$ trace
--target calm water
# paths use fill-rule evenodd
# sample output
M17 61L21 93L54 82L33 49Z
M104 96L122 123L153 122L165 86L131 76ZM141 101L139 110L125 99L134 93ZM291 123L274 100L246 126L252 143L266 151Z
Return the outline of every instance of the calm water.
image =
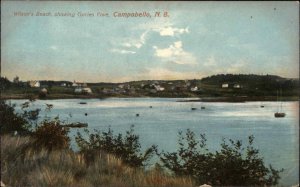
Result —
M90 129L107 130L109 126L116 132L120 132L124 133L131 125L135 125L135 133L139 135L143 148L148 147L153 144L158 145L160 150L173 151L177 150L177 139L179 130L185 130L189 128L197 134L206 133L208 148L211 150L217 150L223 138L240 139L246 144L249 135L255 135L254 146L260 150L260 153L264 158L266 164L272 164L276 169L283 168L286 170L281 174L282 178L280 184L287 186L299 183L299 114L298 110L299 106L299 102L283 102L283 109L286 114L286 118L274 118L274 114L278 109L278 103L272 102L220 103L180 102L175 102L179 99L169 98L111 98L106 100L93 99L83 100L79 99L57 100L37 100L32 107L45 109L45 103L54 105L54 109L46 115L53 117L58 115L62 119L71 122L87 122ZM12 100L12 103L21 104L26 100ZM70 132L71 137L75 135L77 131L75 129ZM82 101L87 102L86 105L77 104ZM199 109L192 111L191 107L195 107ZM205 110L200 109L201 106L206 106ZM261 103L266 107L260 108ZM46 114L43 110L41 117ZM139 117L135 116L139 112Z

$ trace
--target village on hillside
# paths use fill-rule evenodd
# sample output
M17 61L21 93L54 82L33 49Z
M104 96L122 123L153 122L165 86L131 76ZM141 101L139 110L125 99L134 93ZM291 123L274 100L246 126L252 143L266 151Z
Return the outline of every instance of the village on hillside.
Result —
M13 98L18 97L24 97L31 94L37 95L41 98L78 97L120 97L141 97L145 96L160 97L198 97L205 96L209 97L228 96L276 96L279 89L283 90L283 95L288 96L298 96L298 91L299 79L288 79L276 76L264 75L234 75L230 74L226 75L222 74L204 78L203 79L183 80L150 80L134 81L122 83L90 83L75 81L55 81L37 80L23 81L17 76L11 81L5 78L1 78L2 92L2 97L9 97Z

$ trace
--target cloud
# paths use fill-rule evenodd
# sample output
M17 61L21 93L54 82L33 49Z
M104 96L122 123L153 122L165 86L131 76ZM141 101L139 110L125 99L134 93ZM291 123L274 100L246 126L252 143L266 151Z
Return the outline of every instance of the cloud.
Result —
M128 50L120 49L113 49L110 51L114 53L127 54L134 54L137 52Z
M146 31L142 33L140 37L138 39L134 38L130 38L122 39L120 40L123 40L120 45L120 41L115 41L115 42L118 47L118 49L112 49L111 52L123 54L135 54L137 49L139 49L145 44L146 40L146 36L148 32L148 30L146 30Z
M178 64L196 64L196 59L192 54L185 51L184 51L182 47L183 47L182 41L176 41L178 42L174 42L174 44L169 46L168 48L159 49L157 46L153 46L154 50L155 48L155 53L154 55L166 61Z
M155 20L155 22L147 22L147 24L141 24L136 27L136 29L141 29L150 30L156 32L157 32L161 35L159 36L177 36L181 34L188 33L189 33L189 29L188 27L184 28L180 28L173 26L174 24L170 21L163 21Z
M142 33L140 37L138 39L134 38L129 38L124 40L127 40L121 44L124 48L125 47L129 48L134 47L138 49L142 47L145 44L146 40L146 36L149 31L147 29L146 31Z
M175 28L174 26L174 28L170 26L166 27L156 29L153 29L158 32L160 32L158 33L162 36L171 36L187 33L189 33L188 27L184 29L182 28Z

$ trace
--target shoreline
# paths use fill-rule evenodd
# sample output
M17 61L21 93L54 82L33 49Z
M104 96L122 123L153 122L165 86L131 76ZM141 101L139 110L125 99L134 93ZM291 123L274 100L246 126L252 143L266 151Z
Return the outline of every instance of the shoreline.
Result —
M42 100L68 99L98 99L119 98L141 98L145 97L150 98L178 98L177 102L244 102L265 101L277 101L277 97L275 96L225 96L215 97L211 96L187 97L183 96L169 97L161 97L157 96L141 95L137 96L137 95L132 96L126 95L112 95L108 96L92 95L78 95L60 94L50 95L45 98L40 98L36 96L32 96L21 94L14 94L12 95L1 95L0 98L1 100L20 99L30 99L30 98ZM281 101L299 101L299 96L283 96L285 97L281 97Z

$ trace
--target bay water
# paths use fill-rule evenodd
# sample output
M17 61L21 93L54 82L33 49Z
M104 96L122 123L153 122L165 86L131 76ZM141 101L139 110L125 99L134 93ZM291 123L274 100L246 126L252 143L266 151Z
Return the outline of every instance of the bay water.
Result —
M79 122L88 123L88 128L92 133L94 128L101 131L107 131L109 127L116 133L120 133L125 134L125 131L130 129L130 125L134 125L135 134L139 135L141 144L143 149L149 147L153 144L158 145L159 150L172 152L177 150L178 131L193 130L199 139L199 134L205 134L207 139L207 148L211 151L220 150L220 145L223 138L237 140L242 140L243 145L247 145L249 136L254 134L254 147L259 149L261 157L263 156L265 164L271 164L274 168L279 169L284 168L284 172L281 175L280 185L289 186L299 184L299 102L283 102L282 107L287 116L283 118L275 118L274 113L278 111L279 102L250 102L238 103L216 102L177 102L180 98L109 98L105 99L69 99L47 100L37 100L31 105L31 109L38 108L42 109L39 120L43 120L45 116L52 118L58 116L62 120L69 122ZM20 111L20 105L28 100L10 100L11 103L15 103L17 111ZM74 140L77 131L82 132L84 129L71 129L69 136ZM53 104L53 109L49 112L45 112L46 104ZM76 151L76 144L72 140L72 146ZM86 102L86 104L78 104L81 102ZM200 108L205 106L205 110ZM196 108L196 110L191 110L191 108Z

